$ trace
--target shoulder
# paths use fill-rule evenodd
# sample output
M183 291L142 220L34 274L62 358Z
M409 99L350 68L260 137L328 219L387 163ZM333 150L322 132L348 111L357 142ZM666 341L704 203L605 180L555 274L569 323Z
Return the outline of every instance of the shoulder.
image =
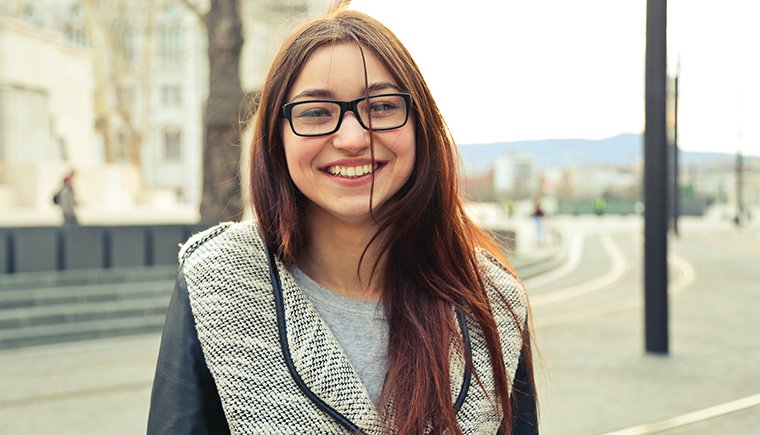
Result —
M514 380L522 352L529 338L528 319L529 312L527 295L522 283L511 270L497 258L484 249L476 249L480 276L499 336L499 341L510 382Z
M270 291L271 287L266 249L257 229L257 225L252 221L235 223L224 223L192 236L180 251L180 272L186 281L187 289L196 319L207 310L217 314L225 310L220 304L229 307L247 303L254 300L269 304Z
M178 257L180 264L183 264L185 259L192 255L198 247L199 247L209 240L214 238L221 234L231 226L235 224L232 222L228 222L224 223L221 223L194 234L183 244L181 245Z
M184 270L202 265L210 266L220 262L224 263L235 262L235 258L250 258L265 255L263 242L258 233L255 222L250 221L232 222L221 223L191 236L185 244L183 244L179 252L179 262Z
M485 249L478 249L477 253L479 270L495 317L502 315L508 315L512 317L509 312L517 316L520 322L525 322L527 317L528 305L528 299L524 286L517 276L498 259Z

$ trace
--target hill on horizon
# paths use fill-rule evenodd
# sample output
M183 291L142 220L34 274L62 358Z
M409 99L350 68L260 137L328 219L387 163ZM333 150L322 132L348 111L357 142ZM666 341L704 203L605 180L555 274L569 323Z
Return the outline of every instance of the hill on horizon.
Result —
M622 134L613 137L597 140L575 139L558 139L502 142L486 144L472 144L458 146L463 160L466 174L478 174L490 169L497 157L510 152L530 157L538 169L549 169L585 165L608 165L625 166L643 162L644 157L643 146L643 134ZM729 163L735 161L736 155L731 153L681 151L681 164L686 165L712 163ZM760 160L760 158L751 156L744 158Z

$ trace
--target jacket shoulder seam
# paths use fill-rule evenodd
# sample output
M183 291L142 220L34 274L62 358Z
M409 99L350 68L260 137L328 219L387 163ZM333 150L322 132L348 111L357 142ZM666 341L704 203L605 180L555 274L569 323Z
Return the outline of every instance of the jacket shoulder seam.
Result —
M226 223L221 223L194 235L183 245L182 245L178 255L179 264L184 264L185 260L200 246L221 234L232 226L235 222L224 222Z

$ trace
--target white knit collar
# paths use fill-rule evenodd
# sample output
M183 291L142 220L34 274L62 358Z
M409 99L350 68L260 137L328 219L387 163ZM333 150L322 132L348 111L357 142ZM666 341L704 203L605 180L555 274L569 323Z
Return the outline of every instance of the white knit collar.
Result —
M379 414L359 376L355 371L343 349L326 324L285 266L278 260L276 261L281 280L284 300L287 335L291 355L297 371L307 386L324 401L343 415L361 427L371 426L370 422L380 422Z

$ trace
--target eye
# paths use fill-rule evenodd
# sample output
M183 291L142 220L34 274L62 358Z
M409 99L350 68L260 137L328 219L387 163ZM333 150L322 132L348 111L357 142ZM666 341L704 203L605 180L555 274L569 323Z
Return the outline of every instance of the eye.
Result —
M338 105L322 102L307 102L294 106L292 113L293 120L299 123L307 123L311 124L325 122L333 120L340 109Z
M374 118L378 118L395 116L404 113L404 101L401 97L395 96L383 96L370 99L369 106L369 114Z
M317 118L328 117L332 116L330 112L323 108L310 108L310 109L294 111L294 115L299 118Z
M371 106L371 112L375 113L379 113L391 111L396 110L398 106L390 102L384 101L379 102L374 102Z

